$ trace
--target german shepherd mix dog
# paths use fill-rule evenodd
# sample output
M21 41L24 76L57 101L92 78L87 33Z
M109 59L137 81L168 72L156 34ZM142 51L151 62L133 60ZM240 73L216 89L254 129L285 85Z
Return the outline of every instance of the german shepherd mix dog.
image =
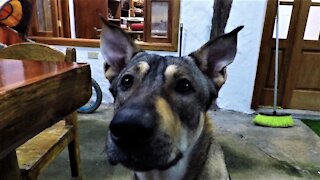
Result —
M105 77L111 81L110 90L115 100L115 114L109 126L109 133L107 139L107 154L111 164L119 163L134 171L133 179L142 180L194 180L229 179L222 150L213 135L213 128L211 120L207 112L212 103L217 98L219 90L226 80L226 66L232 62L236 54L237 44L237 34L242 28L242 26L207 43L198 50L184 57L161 56L147 53L137 47L124 31L104 20L101 38L101 50L106 61L105 66Z

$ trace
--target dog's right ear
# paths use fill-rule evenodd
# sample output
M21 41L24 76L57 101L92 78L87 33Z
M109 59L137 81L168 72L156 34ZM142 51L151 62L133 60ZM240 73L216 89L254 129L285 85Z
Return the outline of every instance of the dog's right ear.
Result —
M237 51L237 35L239 31L244 27L240 26L235 29L229 33L221 35L215 39L208 42L199 49L189 55L195 59L196 63L202 72L210 78L214 83L218 91L225 82L227 74L226 73L226 68L229 64L233 62Z
M124 31L119 27L110 23L104 18L100 16L102 23L102 31L100 37L100 47L102 55L105 60L104 70L106 78L112 81L121 71L132 57L136 53L141 51Z

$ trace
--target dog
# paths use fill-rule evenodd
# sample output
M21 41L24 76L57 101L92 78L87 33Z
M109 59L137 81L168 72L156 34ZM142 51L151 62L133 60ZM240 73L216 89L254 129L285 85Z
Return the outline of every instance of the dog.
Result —
M184 57L162 56L147 53L139 48L129 37L126 33L117 26L113 25L102 19L103 25L101 36L101 52L106 62L104 66L105 77L110 81L110 90L115 100L114 116L109 125L106 149L109 162L114 165L119 163L133 171L133 179L142 180L194 180L229 179L228 173L221 148L214 138L212 121L207 112L218 96L218 92L226 80L226 67L234 60L237 49L237 34L244 27L241 26L208 42L196 51Z

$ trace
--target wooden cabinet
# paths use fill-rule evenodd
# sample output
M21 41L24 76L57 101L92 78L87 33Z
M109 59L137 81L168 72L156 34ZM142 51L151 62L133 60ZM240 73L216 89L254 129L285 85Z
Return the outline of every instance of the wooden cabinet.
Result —
M143 39L144 29L144 19L143 15L144 0L109 0L108 5L108 21L119 26L129 34L132 38L141 41L145 39Z
M143 24L144 20L143 14L144 0L93 0L89 1L85 0L74 0L75 19L76 35L77 38L82 38L95 39L99 38L99 36L101 29L100 15L104 16L110 22L119 26L130 34L134 39L143 40L144 26ZM138 23L133 30L131 27L132 24L136 24ZM91 18L95 16L97 18Z

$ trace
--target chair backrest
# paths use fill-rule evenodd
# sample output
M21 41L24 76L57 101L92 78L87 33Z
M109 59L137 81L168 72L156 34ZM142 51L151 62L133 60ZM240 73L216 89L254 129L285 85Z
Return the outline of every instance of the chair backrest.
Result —
M63 53L45 44L37 43L33 43L27 42L25 43L20 43L9 46L0 50L0 58L7 59L17 59L28 60L47 61L65 61L67 56Z

